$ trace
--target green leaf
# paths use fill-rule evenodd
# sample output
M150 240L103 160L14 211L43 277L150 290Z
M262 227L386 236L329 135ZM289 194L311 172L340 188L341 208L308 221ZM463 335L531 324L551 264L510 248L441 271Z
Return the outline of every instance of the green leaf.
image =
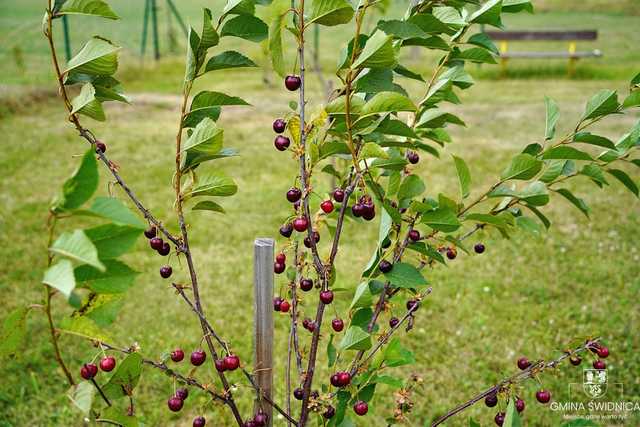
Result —
M377 159L372 162L369 166L372 168L380 168L390 170L403 170L406 165L408 164L407 160L401 157L391 157L388 159Z
M561 427L600 427L596 423L590 420L584 419L573 419L562 424Z
M625 109L633 107L640 106L640 90L635 90L635 91L630 94L630 95L626 97L621 107Z
M205 116L196 126L191 134L183 145L181 149L182 152L189 151L200 152L204 152L212 154L217 153L222 148L223 140L223 129L217 126L213 120Z
M257 17L250 15L239 15L225 22L220 33L221 37L230 36L244 39L255 42L260 42L268 37L268 26Z
M476 11L468 18L468 22L476 24L486 24L491 25L497 27L502 27L501 16L502 4L502 0L490 0L486 2Z
M71 315L74 316L80 317L82 316L92 320L99 327L103 328L112 324L116 319L124 303L124 296L121 294L92 294L84 301L82 306Z
M534 181L522 190L520 191L516 191L506 186L502 185L489 193L488 197L492 198L499 197L514 197L534 206L542 206L547 204L549 200L549 195L545 184L539 181Z
M134 245L136 240L141 234L139 228L132 227L113 224L106 224L84 230L86 234L95 246L98 252L99 259L103 261L109 259L116 258L125 253Z
M546 119L545 130L545 140L550 140L554 138L556 130L556 126L559 119L559 109L557 104L554 100L550 98L545 96Z
M542 236L543 230L539 224L533 219L529 217L524 216L516 217L516 226L529 233L535 236Z
M434 7L432 10L433 16L440 21L446 24L453 29L457 30L459 28L463 27L466 23L460 13L458 9L448 6L441 7Z
M376 31L367 41L364 48L352 66L353 69L362 68L393 68L397 63L396 52L393 46L392 40L392 36L387 36L383 31Z
M285 63L283 47L282 33L285 23L285 18L288 14L278 14L271 24L269 34L269 42L268 40L270 58L274 71L283 78L286 74L285 69Z
M76 283L76 287L82 287L90 289L93 292L101 294L120 293L126 292L133 283L138 272L122 262L114 259L108 259L103 262L106 268L104 273L88 265L77 266L74 271Z
M327 350L328 367L330 368L335 364L337 356L337 350L333 343L334 336L332 333L329 340L327 344Z
M188 38L187 49L187 55L185 63L185 82L193 81L195 79L199 69L201 65L200 61L204 59L202 55L198 56L198 47L200 43L200 37L194 29L190 27L188 33L187 40Z
M408 21L398 20L380 20L376 27L385 33L398 39L405 40L415 38L425 38L429 35L417 25Z
M578 142L603 147L613 150L617 149L615 145L612 141L607 138L589 133L590 132L580 132L574 135L573 142Z
M619 106L617 98L617 92L612 90L602 90L595 95L588 101L585 112L581 120L582 121L603 116L616 112Z
M372 347L371 338L370 334L363 329L357 326L349 327L339 345L339 349L342 351L349 350L367 350Z
M102 76L115 74L118 65L117 52L120 48L114 45L109 41L94 35L83 47L80 52L69 61L64 72L66 74L70 73L94 75Z
M505 228L507 225L503 217L497 215L477 213L472 213L465 216L464 220L474 221L479 223L492 225L498 228Z
M147 225L120 200L114 197L97 197L88 210L79 210L75 212L80 215L96 216L102 218L108 219L117 224L128 226L139 229L144 229Z
M4 320L0 334L0 358L14 355L22 344L26 336L26 320L29 309L27 308L17 308L10 312Z
M631 179L627 173L621 170L617 169L607 169L607 172L613 176L619 181L633 193L638 197L640 197L639 189L635 182Z
M480 424L470 417L469 419L469 423L468 427L481 427Z
M42 283L60 291L68 300L76 285L73 266L70 260L62 259L50 267L44 272L44 276L42 280Z
M250 59L238 52L234 51L226 51L210 58L205 67L205 72L234 68L253 67L257 67L257 65Z
M72 385L67 396L70 399L74 406L78 408L83 414L88 416L91 410L93 403L95 392L95 388L91 382L87 381L83 381L76 385Z
M542 158L546 160L551 159L559 159L582 160L593 160L593 158L587 153L566 145L562 145L550 149L543 154Z
M103 387L103 391L107 397L114 400L131 394L138 382L142 369L143 364L142 357L137 353L131 353L119 364L117 370Z
M503 0L503 4L502 11L504 13L516 13L520 12L524 10L530 13L534 12L533 6L530 0Z
M579 173L587 176L597 185L602 188L604 185L608 185L608 181L607 181L601 168L595 164L586 164Z
M67 333L84 337L94 340L105 342L111 342L112 340L110 336L106 333L90 318L82 316L66 317L60 323L59 328L61 332Z
M255 4L256 0L228 0L226 5L221 14L221 15L234 14L248 14L253 15L255 12Z
M446 262L443 256L436 250L432 247L427 245L423 242L417 242L413 243L410 243L408 247L410 249L420 253L439 262L444 265L446 265Z
M589 216L589 209L584 200L575 196L572 192L567 189L562 188L554 191L560 194L564 197L576 207L588 218Z
M469 61L473 63L482 63L495 64L496 60L494 56L490 52L485 49L481 47L475 47L459 51L454 49L454 53L451 58L454 59Z
M461 194L463 199L469 196L470 192L471 177L469 169L467 165L463 159L454 155L452 155L455 165L458 177Z
M67 0L58 13L64 15L73 15L73 14L98 16L104 18L117 20L119 18L106 2L101 0Z
M422 216L421 222L436 230L448 233L456 231L461 225L455 213L450 209L440 207L434 210L426 212Z
M402 346L400 340L395 336L389 343L384 350L383 355L383 359L386 366L391 367L397 367L405 365L412 364L416 363L415 357L413 353L409 350Z
M199 47L198 48L198 55L202 57L202 63L207 50L212 47L216 46L219 42L219 36L213 25L212 20L212 15L211 10L207 8L203 8L203 24Z
M459 118L453 114L434 108L427 111L421 115L416 126L416 127L421 128L439 128L444 127L448 123L465 126L465 123Z
M394 286L400 288L415 288L421 286L426 285L427 281L417 268L410 264L399 262L394 264L392 270L384 274L385 278Z
M543 164L544 163L529 154L519 154L513 158L509 167L502 172L501 176L502 180L507 180L511 179L520 180L529 180L538 174L542 168Z
M385 150L379 145L373 142L369 142L364 144L360 150L358 155L360 159L375 158L389 158L389 156Z
M63 185L61 194L56 199L53 203L52 209L57 212L76 209L88 201L95 192L98 186L99 178L95 152L91 147L84 155L80 164L71 177L67 179Z
M439 34L444 33L448 34L452 34L456 31L453 30L447 25L431 14L429 13L422 13L411 16L407 21L414 24L419 27L425 32L429 34Z
M478 46L483 48L497 55L500 53L499 49L495 45L491 38L485 33L478 33L473 35L468 39L466 43Z
M100 121L105 121L106 117L100 101L95 98L96 92L94 86L90 83L83 84L83 86L79 94L71 100L72 108L71 114L82 114L95 120Z
M515 407L515 399L510 397L507 407L505 419L502 427L521 427L521 420L519 415Z
M49 249L53 253L76 261L82 264L87 264L92 266L101 271L105 271L105 268L98 258L97 250L85 233L81 230L76 230L72 233L66 232L59 236L58 238Z
M412 174L405 177L400 186L398 192L398 200L400 201L413 198L423 193L427 189L422 179L417 175Z
M369 286L369 282L365 281L359 284L354 294L349 310L356 308L365 307L370 307L373 301L372 299L373 297Z
M361 112L361 118L369 115L403 111L415 111L416 107L412 101L403 95L396 92L379 92L365 104Z
M184 195L185 199L190 197L207 196L214 196L225 197L233 195L237 192L237 186L233 180L220 172L213 172L200 177L192 189Z
M205 200L207 201L202 201L197 203L192 209L193 210L205 210L209 211L222 213L226 213L223 207L217 203L209 200Z
M353 18L354 12L353 6L347 0L312 0L310 16L307 22L310 23L315 23L327 26L334 26L348 23Z

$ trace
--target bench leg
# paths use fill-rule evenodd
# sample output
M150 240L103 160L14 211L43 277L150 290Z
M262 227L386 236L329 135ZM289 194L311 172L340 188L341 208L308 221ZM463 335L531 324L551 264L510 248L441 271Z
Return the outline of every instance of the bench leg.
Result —
M501 77L506 77L507 73L507 65L508 59L503 56L508 50L508 44L506 40L505 40L500 43L500 47L499 49L501 56L500 60L501 70Z
M576 57L571 56L569 57L568 70L568 75L569 77L573 77L575 75L575 71L577 59ZM572 40L569 44L568 51L570 55L574 55L576 51L576 42Z

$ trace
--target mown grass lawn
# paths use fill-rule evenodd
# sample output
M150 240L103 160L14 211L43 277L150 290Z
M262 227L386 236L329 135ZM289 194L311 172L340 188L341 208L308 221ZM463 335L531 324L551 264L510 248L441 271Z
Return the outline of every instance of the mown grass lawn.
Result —
M613 351L608 361L610 382L622 382L626 399L640 399L639 311L640 273L640 203L617 181L602 191L583 178L568 185L593 208L590 221L563 199L554 198L550 207L543 209L555 224L541 238L521 233L506 241L493 234L476 235L488 248L482 256L461 255L447 267L438 266L425 273L435 290L419 311L415 329L401 340L415 352L418 364L394 372L405 377L417 373L425 382L415 399L414 426L424 424L515 370L515 358L526 354L530 359L555 357L575 339L601 335ZM239 194L223 202L228 215L190 212L191 242L202 282L205 311L245 361L251 359L252 295L252 244L255 237L274 236L289 208L284 196L297 167L288 156L273 150L271 121L283 113L294 96L276 86L265 86L258 71L228 72L205 80L201 87L244 97L254 107L226 109L222 117L226 145L240 149L242 156L219 165L239 183ZM45 68L22 81L5 62L0 73L11 85L11 108L19 111L2 117L0 131L4 138L0 158L0 240L2 315L20 305L39 302L42 296L41 277L46 261L46 208L86 148L65 121L61 103L45 93L39 103L15 104L27 91L25 82L41 87L48 81ZM560 130L565 133L579 117L587 98L602 87L626 92L627 81L639 67L629 57L639 54L636 43L632 52L612 47L622 57L598 77L614 75L616 80L531 79L527 80L481 80L463 95L464 106L452 108L468 125L453 131L454 141L439 159L423 155L417 171L426 181L430 197L441 192L456 197L458 189L450 153L462 156L470 166L476 195L493 183L510 158L530 142L539 141L544 133L544 94L558 100L562 111ZM155 67L147 65L143 74L127 65L121 77L134 92L132 105L108 107L109 123L90 125L109 146L109 155L118 163L125 178L150 208L174 228L171 185L177 101L173 96L183 74L179 59L167 59ZM29 319L28 342L19 358L0 363L0 426L82 426L81 418L68 402L63 378L55 363L44 316L34 311ZM138 342L147 357L157 358L177 345L189 351L197 346L201 334L195 318L155 272L161 262L141 239L126 261L142 273L128 295L116 326L109 330L115 343L125 346ZM148 426L189 425L207 400L195 392L179 415L170 414L165 403L174 388L169 379L147 368L136 395L137 414ZM361 267L367 262L378 223L348 223L346 228L338 263L338 286L355 290ZM520 392L528 404L524 422L530 426L558 426L563 415L534 403L535 384L531 381ZM582 369L566 367L540 378L558 401L568 401L569 383L582 383ZM96 351L86 342L64 336L65 357L74 371ZM640 118L636 115L609 118L596 128L598 133L616 140ZM588 15L593 22L606 22L610 32L621 31L625 40L638 40L628 23L639 18L608 15ZM380 392L365 423L378 426L392 411L393 392ZM276 317L276 352L279 374L285 362L287 318ZM466 415L474 416L483 426L493 425L494 411L479 405L448 425L466 425ZM239 384L240 405L247 413L253 396L238 372L230 377ZM206 406L211 425L227 425L228 413L219 407ZM317 82L311 79L310 103L323 101ZM337 312L345 318L350 294L334 304ZM108 195L108 177L103 171L99 195ZM283 402L284 380L277 376L277 398ZM640 425L640 414L631 414L625 425ZM405 86L418 97L422 89L408 81ZM416 68L427 71L430 61L416 60ZM176 279L185 278L185 269L175 265ZM48 67L46 59L34 54L33 62ZM201 369L203 378L212 373L209 365ZM320 377L329 375L322 359ZM305 313L316 303L307 297ZM60 302L58 320L68 308ZM625 169L637 179L639 170ZM117 189L113 195L125 199ZM78 226L75 221L61 227ZM391 308L401 310L400 301Z

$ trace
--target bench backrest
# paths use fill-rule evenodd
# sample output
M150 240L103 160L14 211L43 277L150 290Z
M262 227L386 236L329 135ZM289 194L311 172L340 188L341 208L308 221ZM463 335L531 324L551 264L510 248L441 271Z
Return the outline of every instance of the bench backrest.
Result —
M489 31L485 33L493 40L521 41L560 40L574 41L581 40L596 40L598 36L598 32L595 30L580 30L576 31Z

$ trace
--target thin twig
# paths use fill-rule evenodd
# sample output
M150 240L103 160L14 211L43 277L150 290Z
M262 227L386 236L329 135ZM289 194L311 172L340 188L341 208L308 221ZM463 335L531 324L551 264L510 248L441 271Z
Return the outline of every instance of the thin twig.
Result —
M243 368L242 371L254 389L257 395L258 400L264 400L291 423L296 426L298 426L298 424L290 415L264 393L262 391L257 385L254 380L252 375Z
M509 377L504 379L495 385L478 394L472 398L449 411L432 423L431 427L435 427L441 424L453 416L459 413L488 396L497 393L506 388L511 384L517 383L533 377L547 369L554 368L565 359L574 354L585 351L595 343L601 339L597 338L592 340L587 340L587 342L570 352L566 352L561 356L548 362L542 360L532 364L530 367Z

